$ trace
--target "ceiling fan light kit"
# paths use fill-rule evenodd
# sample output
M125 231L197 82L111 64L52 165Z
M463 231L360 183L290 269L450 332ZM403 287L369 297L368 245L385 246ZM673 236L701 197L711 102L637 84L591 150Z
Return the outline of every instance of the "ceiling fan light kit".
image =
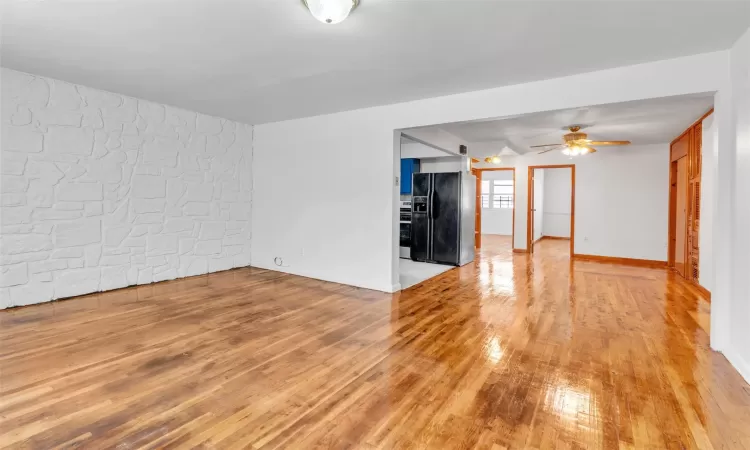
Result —
M501 159L498 155L495 155L485 158L485 162L487 163L494 164L499 164L501 163Z
M301 0L313 16L319 21L326 24L336 24L341 22L346 19L349 15L359 4L359 0Z
M580 132L581 126L569 126L570 133L563 135L563 143L559 144L548 144L532 146L530 148L553 147L538 153L542 154L562 147L562 153L567 156L578 156L593 153L597 151L592 145L603 146L618 146L629 145L631 141L593 141L588 138L586 133Z
M567 156L577 156L595 152L596 150L592 148L588 147L576 146L566 147L562 149L562 153Z

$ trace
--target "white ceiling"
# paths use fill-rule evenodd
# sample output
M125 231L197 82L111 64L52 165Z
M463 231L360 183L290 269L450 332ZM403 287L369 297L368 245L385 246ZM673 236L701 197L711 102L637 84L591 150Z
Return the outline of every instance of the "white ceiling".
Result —
M3 0L2 29L2 64L7 67L250 123L267 122L474 90L728 48L750 25L750 1L636 1L622 0L576 1L404 0L363 0L347 21L331 26L316 22L298 0Z
M530 114L512 118L439 125L441 129L461 138L468 143L469 154L474 157L485 157L498 151L506 145L520 154L542 150L528 148L532 146L562 142L562 135L569 132L566 127L576 124L584 125L583 131L593 140L629 140L634 144L669 143L713 106L713 94L680 96L595 106Z

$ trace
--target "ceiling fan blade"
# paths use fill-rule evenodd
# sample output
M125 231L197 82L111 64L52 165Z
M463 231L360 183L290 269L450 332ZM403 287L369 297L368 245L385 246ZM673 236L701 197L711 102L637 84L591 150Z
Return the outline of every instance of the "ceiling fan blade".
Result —
M560 146L559 144L552 148L536 153L539 154L543 154L551 151L556 150L564 146Z
M474 163L478 163L480 162L479 159L475 158L471 158L471 162Z
M556 144L550 144L540 145L530 146L530 148L531 148L550 147L551 146L558 146L562 145L558 143Z
M623 145L628 145L632 143L629 141L590 141L592 142L588 142L588 144L593 145L598 145L600 146L605 145L603 146L610 145L616 146Z

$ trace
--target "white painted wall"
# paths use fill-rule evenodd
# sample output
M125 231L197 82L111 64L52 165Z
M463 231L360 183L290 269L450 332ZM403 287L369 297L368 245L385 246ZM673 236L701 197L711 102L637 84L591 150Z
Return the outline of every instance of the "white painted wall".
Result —
M400 171L399 160L400 135L394 130L452 122L503 117L534 112L720 90L726 78L728 52L722 51L487 90L260 125L256 126L254 146L253 265L321 279L387 291L398 289L398 232L396 219L399 195L395 180ZM517 210L526 211L526 168L516 172ZM526 248L526 214L516 214L515 248ZM306 200L299 207L289 208L287 200L296 196L300 185L305 186ZM285 267L276 267L273 262L274 256L285 256ZM650 253L637 250L628 253L646 258ZM298 168L289 161L305 161ZM337 217L336 223L332 225L330 217Z
M543 165L576 164L575 254L583 254L666 261L667 230L668 216L668 174L669 144L599 149L597 153L572 159L558 152L551 152L543 154L529 154L517 157L512 162L516 170L516 210L525 212L526 206L526 177L519 174L527 174L529 166ZM525 248L526 214L516 214L516 235L514 239L516 248ZM551 171L544 169L545 185ZM543 210L547 211L548 200L545 196Z
M414 140L431 145L444 151L451 154L459 155L461 145L466 143L462 139L446 131L436 127L427 127L425 128L413 128L408 130L404 130L403 134Z
M567 168L543 169L544 174L544 195L543 228L542 232L543 236L548 236L570 238L571 199L572 191L571 169Z
M401 143L401 153L400 157L403 159L409 159L414 158L418 159L425 158L435 158L448 156L446 152L434 148L421 143L413 142L415 143Z
M252 127L243 124L2 68L0 79L2 86L2 175L0 308L44 302L55 299L246 266L250 261Z
M721 95L717 102L722 111L717 114L719 129L719 167L717 180L721 180L726 175L729 179L730 191L725 193L721 183L717 187L719 191L716 196L720 201L714 204L719 210L713 223L714 231L713 247L716 263L714 289L712 293L712 333L715 326L721 329L718 343L712 346L723 351L729 360L750 383L750 282L750 200L750 112L750 29L731 49L729 68L729 96ZM727 281L730 287L728 292L716 288ZM720 299L720 306L716 305L717 293ZM730 271L730 277L724 277L725 271ZM730 217L729 228L724 219ZM724 135L730 142L722 141ZM730 123L725 129L725 121ZM726 241L727 234L732 237ZM729 257L724 259L726 252Z
M420 173L440 173L453 172L466 171L469 166L466 157L442 157L440 158L426 158L420 159Z
M574 159L576 165L575 240L575 253L583 254L667 261L668 220L669 143L654 145L599 149L597 153ZM561 155L550 156L557 161L572 161Z
M545 171L542 169L535 169L533 174L534 180L533 190L534 194L533 203L534 210L533 225L533 240L536 241L540 239L543 235L544 219L544 215Z
M481 212L481 228L482 234L502 235L511 236L513 229L513 209L507 209L484 208ZM513 171L488 171L482 173L482 180L513 180Z
M711 291L714 285L714 269L713 246L713 222L715 211L714 207L715 175L715 154L717 150L718 140L717 124L715 114L711 114L702 121L702 157L700 221L699 236L699 284Z

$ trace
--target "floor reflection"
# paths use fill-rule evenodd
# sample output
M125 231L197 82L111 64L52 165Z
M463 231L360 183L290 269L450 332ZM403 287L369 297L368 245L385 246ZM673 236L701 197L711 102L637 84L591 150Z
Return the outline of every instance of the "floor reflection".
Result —
M483 236L483 247L473 264L447 272L414 290L401 293L399 318L393 321L394 331L416 327L421 336L408 348L410 362L418 360L425 370L439 377L428 376L415 395L439 399L445 422L480 423L496 445L511 448L710 448L710 436L721 441L716 430L742 435L734 422L722 422L720 409L706 407L707 388L717 392L711 359L705 356L708 351L706 328L701 325L708 305L693 295L683 282L668 277L663 270L570 260L568 241L540 241L533 255L512 253L510 237ZM750 405L750 393L741 390L743 405ZM445 398L434 391L445 388Z
M557 414L562 418L568 420L578 420L584 415L584 420L588 421L590 416L596 415L597 411L595 403L592 399L591 393L582 389L578 389L566 384L559 384L548 387L544 405L551 411Z
M492 363L495 364L499 363L502 358L503 358L504 352L500 344L500 341L498 337L491 337L486 346L486 352L488 360Z

